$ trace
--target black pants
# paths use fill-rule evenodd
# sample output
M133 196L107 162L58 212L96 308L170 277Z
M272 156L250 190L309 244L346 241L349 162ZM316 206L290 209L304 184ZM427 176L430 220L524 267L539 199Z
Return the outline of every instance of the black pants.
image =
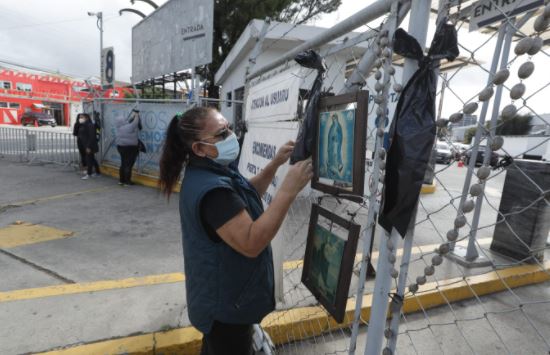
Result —
M139 152L138 150L138 146L117 146L117 149L121 157L121 163L119 171L119 182L127 184L131 183L132 168L133 168Z
M77 142L77 146L79 151L80 157L80 161L83 168L86 168L87 164L86 153L85 149L81 141L79 139Z
M252 343L253 329L252 325L228 324L215 321L210 333L203 335L201 355L253 355L253 350Z
M90 175L92 174L92 169L95 168L95 172L100 175L100 171L98 163L96 159L95 158L95 153L86 153L86 160L87 174Z

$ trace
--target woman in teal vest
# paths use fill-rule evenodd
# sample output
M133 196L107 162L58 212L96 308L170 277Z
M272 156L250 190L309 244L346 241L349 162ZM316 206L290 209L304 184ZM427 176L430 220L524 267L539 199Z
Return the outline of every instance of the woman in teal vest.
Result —
M291 166L277 193L265 211L260 199L273 179L278 168L288 160L294 145L291 141L280 147L272 161L256 176L248 180L239 173L233 164L240 153L236 135L230 129L227 121L216 109L199 107L175 116L168 126L165 144L160 161L160 189L169 198L184 168L179 205L182 233L188 314L192 325L203 333L202 354L228 354L245 355L252 354L252 325L259 322L275 308L274 293L274 275L270 242L274 238L295 198L313 175L311 161L303 161Z

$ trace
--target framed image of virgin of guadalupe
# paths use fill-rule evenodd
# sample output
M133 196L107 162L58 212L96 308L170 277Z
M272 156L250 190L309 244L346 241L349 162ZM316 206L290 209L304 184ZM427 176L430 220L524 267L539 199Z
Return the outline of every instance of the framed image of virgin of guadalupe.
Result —
M311 184L312 188L358 202L362 201L364 189L367 119L368 91L358 91L358 92L329 97L321 98L317 107L315 141L313 149L313 162L314 174Z
M333 317L339 323L343 323L352 274L360 229L359 225L340 217L314 203L312 207L301 281L311 292L319 302Z

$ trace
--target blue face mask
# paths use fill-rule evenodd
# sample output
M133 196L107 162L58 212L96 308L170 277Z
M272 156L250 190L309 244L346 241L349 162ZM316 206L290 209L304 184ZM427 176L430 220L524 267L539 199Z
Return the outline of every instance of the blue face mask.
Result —
M240 150L239 144L235 133L231 133L227 138L222 141L215 143L215 144L203 142L202 143L215 146L218 152L218 156L215 158L209 158L220 165L226 166L236 160L239 154Z

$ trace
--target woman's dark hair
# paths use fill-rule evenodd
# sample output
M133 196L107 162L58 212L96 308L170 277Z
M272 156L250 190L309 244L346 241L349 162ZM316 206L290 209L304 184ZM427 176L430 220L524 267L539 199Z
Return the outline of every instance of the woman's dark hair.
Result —
M178 114L172 118L167 129L165 142L160 160L159 188L163 194L169 197L179 178L184 165L188 160L190 155L193 154L191 146L193 142L198 140L199 134L204 127L204 121L208 118L211 113L217 111L213 108L201 107L197 107L189 110L182 114Z
M80 119L82 116L82 118L86 118L87 120L91 120L90 115L86 113L80 113L77 115L77 119Z

